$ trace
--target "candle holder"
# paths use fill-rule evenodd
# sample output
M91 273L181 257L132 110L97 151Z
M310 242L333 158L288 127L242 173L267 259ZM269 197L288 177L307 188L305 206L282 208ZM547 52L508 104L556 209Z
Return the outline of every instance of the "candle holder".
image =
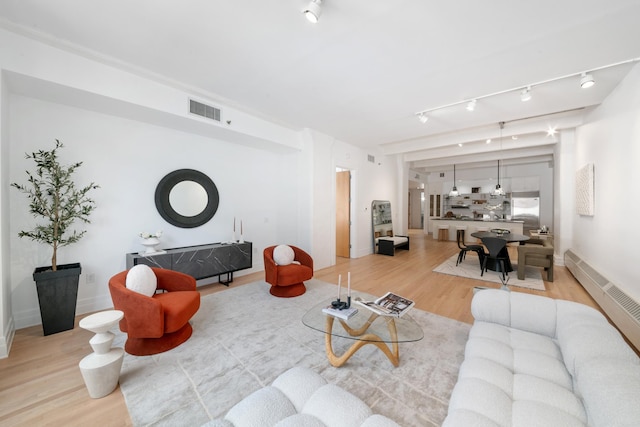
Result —
M347 296L347 302L341 301L340 298L339 298L331 303L332 307L333 308L339 310L347 309L350 308L351 302L351 296Z
M334 301L333 300L331 304L333 309L341 310L345 308L346 308L346 302L344 302L339 299L338 299Z

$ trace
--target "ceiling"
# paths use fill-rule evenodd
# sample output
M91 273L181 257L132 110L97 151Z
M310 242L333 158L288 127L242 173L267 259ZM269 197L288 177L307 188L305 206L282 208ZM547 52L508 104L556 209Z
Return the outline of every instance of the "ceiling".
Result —
M500 158L513 163L548 159L556 139L546 135L549 128L566 129L581 124L584 115L605 98L637 62L640 57L640 0L542 0L534 2L461 0L453 2L429 0L324 0L320 22L311 25L301 13L308 0L259 1L255 0L150 0L95 2L83 0L1 0L0 25L91 56L170 81L206 94L210 101L223 103L295 129L311 128L364 149L381 148L385 154L402 154L413 170L426 173L450 168L454 162L469 167ZM597 84L589 89L579 89L580 72L591 70ZM532 100L520 102L519 90L532 84ZM431 109L428 123L419 122L416 113ZM478 99L475 111L469 113L464 106L469 99ZM499 122L505 122L501 139Z

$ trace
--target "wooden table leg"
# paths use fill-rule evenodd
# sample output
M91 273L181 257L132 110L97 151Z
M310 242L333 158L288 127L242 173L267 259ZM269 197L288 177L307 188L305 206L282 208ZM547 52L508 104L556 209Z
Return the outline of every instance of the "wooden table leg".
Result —
M378 315L374 313L361 329L355 330L349 328L344 321L340 321L343 327L350 333L358 331L358 339L343 355L338 356L334 353L332 345L332 335L331 333L334 321L334 316L326 315L326 323L325 346L328 359L331 365L335 367L340 367L346 363L353 354L362 347L368 344L372 344L379 348L384 353L394 366L399 366L399 348L397 340L397 331L394 318L390 317L385 318L392 340L392 350L375 334L363 334Z

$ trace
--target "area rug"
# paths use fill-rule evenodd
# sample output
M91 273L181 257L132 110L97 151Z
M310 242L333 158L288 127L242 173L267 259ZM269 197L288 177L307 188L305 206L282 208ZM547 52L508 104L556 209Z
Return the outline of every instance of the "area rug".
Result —
M250 393L271 383L278 375L294 366L308 367L322 375L328 382L337 384L356 395L370 406L374 412L387 416L403 426L440 426L446 415L450 394L456 381L470 325L413 308L409 314L423 327L425 337L421 341L400 344L400 365L396 369L377 347L369 345L362 348L341 368L332 368L326 357L323 333L304 326L300 320L305 312L323 300L334 296L337 286L316 280L306 281L308 292L296 298L275 298L269 294L269 285L262 281L241 286L203 297L199 311L193 319L193 336L179 347L158 355L138 357L126 354L119 382L134 426L199 426L213 419L222 418L231 407ZM354 341L334 339L334 350L341 355ZM123 346L126 335L118 332L114 345Z
M460 265L456 265L458 254L457 254L448 259L433 270L435 272L451 275L501 284L501 278L499 273L489 270L481 276L480 266L478 257L473 253L469 253ZM509 273L508 286L515 286L542 291L546 290L542 278L542 272L541 268L527 266L525 270L525 279L520 281L517 277L517 264L512 262L513 271Z

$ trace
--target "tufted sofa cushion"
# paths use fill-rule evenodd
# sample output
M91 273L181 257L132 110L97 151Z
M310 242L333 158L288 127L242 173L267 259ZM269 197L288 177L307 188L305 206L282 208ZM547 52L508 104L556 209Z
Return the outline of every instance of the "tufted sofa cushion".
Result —
M580 426L633 426L640 418L640 405L634 404L640 392L640 359L626 344L620 335L598 311L584 305L566 301L560 301L534 295L496 290L482 290L475 295L472 304L472 313L475 319L465 350L465 358L450 400L448 415L443 426Z
M231 408L223 419L214 420L204 425L208 427L264 427L268 426L287 427L341 427L350 426L373 427L400 427L395 422L381 415L372 414L371 409L360 399L336 385L329 384L318 374L308 368L296 367L281 374L271 385L258 390L248 396Z

